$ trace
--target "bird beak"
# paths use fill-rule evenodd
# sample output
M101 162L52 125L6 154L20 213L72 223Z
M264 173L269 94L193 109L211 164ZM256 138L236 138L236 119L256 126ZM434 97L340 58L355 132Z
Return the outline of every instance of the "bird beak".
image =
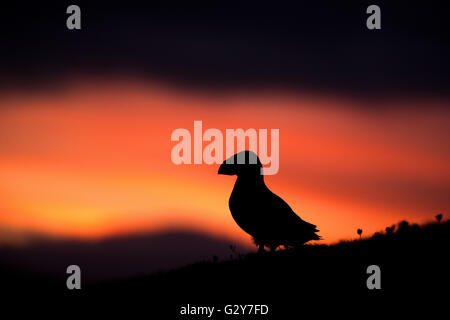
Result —
M227 175L232 175L235 173L232 173L231 167L234 167L231 165L227 165L225 161L224 161L219 168L218 173L218 174Z

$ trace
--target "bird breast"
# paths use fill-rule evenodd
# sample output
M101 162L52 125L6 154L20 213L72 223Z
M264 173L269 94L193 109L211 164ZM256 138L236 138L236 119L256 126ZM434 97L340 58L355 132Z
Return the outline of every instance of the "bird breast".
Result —
M258 227L258 217L257 217L261 201L261 192L256 189L260 188L242 188L236 183L235 187L232 192L229 201L229 206L231 214L236 223L245 231L253 236Z

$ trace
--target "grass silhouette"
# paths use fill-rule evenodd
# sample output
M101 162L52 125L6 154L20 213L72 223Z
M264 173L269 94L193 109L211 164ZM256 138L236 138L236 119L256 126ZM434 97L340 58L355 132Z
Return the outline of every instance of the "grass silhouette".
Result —
M394 298L399 295L423 295L444 290L446 285L448 264L445 252L448 252L448 241L450 222L429 224L421 226L403 221L396 226L389 226L389 232L377 232L371 237L360 240L342 241L333 245L306 245L302 247L271 252L242 255L228 261L202 262L164 273L122 281L101 284L92 289L96 292L141 292L149 288L156 289L159 297L165 297L176 305L195 300L205 302L230 301L253 301L281 306L279 312L288 312L289 308L295 306L297 300L317 302L317 296L321 299L331 298L336 301L343 297L357 301L376 298L383 299ZM366 285L366 281L369 276L366 271L369 265L378 265L381 269L381 290L369 290Z
M315 244L273 252L239 254L232 245L230 260L221 260L216 257L207 262L196 263L170 271L126 279L86 285L78 292L67 291L64 283L35 276L24 276L16 271L15 278L3 270L8 275L3 279L22 279L26 284L26 288L19 286L17 282L3 284L10 294L28 292L34 288L40 293L33 298L49 299L50 295L66 298L69 304L76 294L82 301L110 305L112 300L125 305L145 300L143 306L152 306L152 313L162 319L176 318L179 307L186 304L209 305L219 305L240 303L269 305L273 318L277 319L290 314L298 314L298 304L320 307L327 301L343 306L348 304L368 307L373 304L391 303L399 297L426 297L447 290L449 264L447 259L450 222L444 221L420 226L403 221L364 239L344 241L331 245ZM369 290L366 285L367 269L372 264L381 268L381 290Z

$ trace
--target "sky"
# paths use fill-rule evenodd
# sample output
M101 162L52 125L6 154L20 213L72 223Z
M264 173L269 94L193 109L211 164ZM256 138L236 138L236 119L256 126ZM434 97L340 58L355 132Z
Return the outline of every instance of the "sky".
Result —
M439 0L426 5L418 1L380 1L382 30L371 31L366 28L366 8L373 2L299 1L176 1L78 2L82 14L81 30L67 30L66 25L66 3L50 0L37 3L2 3L0 23L1 48L0 53L0 242L21 243L34 234L63 238L96 239L136 233L181 229L248 243L250 238L232 220L227 203L236 177L217 176L218 165L175 165L169 156L175 144L170 138L174 129L185 128L193 132L194 121L202 120L204 129L280 129L279 173L264 178L270 189L285 199L300 217L318 226L324 244L357 237L356 229L361 227L367 236L403 219L419 223L431 220L438 213L447 214L449 207L450 176L449 157L450 46L445 3Z
M58 90L28 93L19 92L3 95L0 100L0 162L1 228L14 235L32 232L56 236L92 239L129 233L167 230L179 228L198 231L212 236L229 238L249 243L251 239L234 222L229 212L228 200L236 177L217 175L218 165L175 165L171 160L171 150L177 144L169 139L176 128L186 128L193 134L194 120L202 120L205 129L280 129L280 166L278 174L265 177L266 184L289 203L300 217L317 225L325 243L356 237L356 228L362 228L365 236L404 219L414 222L430 221L438 212L448 212L450 184L450 150L447 143L450 136L448 101L395 98L377 101L321 94L242 90L220 94L211 94L132 79L113 80L96 78L89 81L75 81ZM383 104L383 111L370 107L372 103Z

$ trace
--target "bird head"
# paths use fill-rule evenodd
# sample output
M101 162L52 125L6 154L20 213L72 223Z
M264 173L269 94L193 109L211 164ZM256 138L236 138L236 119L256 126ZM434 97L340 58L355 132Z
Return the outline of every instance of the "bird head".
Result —
M242 151L225 160L221 165L218 170L218 174L229 175L245 176L256 175L262 175L262 165L259 159L255 152L249 151Z

